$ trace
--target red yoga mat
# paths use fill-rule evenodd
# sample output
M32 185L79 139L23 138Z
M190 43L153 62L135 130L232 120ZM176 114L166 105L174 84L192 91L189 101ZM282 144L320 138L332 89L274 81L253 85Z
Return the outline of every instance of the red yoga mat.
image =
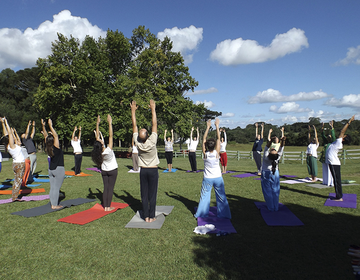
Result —
M74 171L65 171L65 175L71 176L75 176L75 171L74 173ZM76 175L77 176L81 177L88 176L94 176L90 174L86 174L82 172L78 175Z
M112 202L110 207L115 207L115 209L111 211L104 211L104 210L103 206L97 203L91 208L87 210L68 216L58 220L58 222L63 222L75 224L83 225L100 218L116 211L119 209L127 208L130 205L125 203Z
M45 188L40 188L38 189L20 189L20 194L39 193L45 192ZM1 189L0 194L12 194L12 190L2 190Z

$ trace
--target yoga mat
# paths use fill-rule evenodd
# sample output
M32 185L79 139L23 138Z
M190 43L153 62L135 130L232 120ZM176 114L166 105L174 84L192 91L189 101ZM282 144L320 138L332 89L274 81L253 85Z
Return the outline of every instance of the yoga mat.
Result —
M257 208L259 209L262 216L264 220L268 226L304 226L303 222L299 219L284 205L280 203L279 202L279 206L278 211L273 212L268 210L265 202L254 202Z
M43 183L50 182L50 179L43 179L33 178L34 182L42 182Z
M291 184L308 183L312 183L312 180L308 177L301 179L296 179L288 180L280 181L280 183ZM317 178L317 181L321 181L321 182L323 181L322 178Z
M38 189L20 189L20 194L21 194L38 193L45 192L45 189L44 188L40 188ZM0 190L0 194L12 194L12 190Z
M257 173L244 173L242 174L233 175L230 177L244 178L256 176L258 176Z
M205 170L197 170L196 173L203 172ZM190 170L185 171L188 173L193 172Z
M65 222L67 223L83 225L107 215L116 211L119 209L122 209L128 207L129 205L125 203L112 202L110 207L115 207L115 209L111 211L106 211L105 213L103 206L98 203L97 203L91 208L87 210L68 216L58 220L56 221L60 222Z
M314 183L312 184L307 184L307 186L316 188L320 189L327 188L333 188L333 186L329 186L321 184Z
M75 173L74 171L65 171L65 175L71 176L75 176ZM83 173L82 171L79 175L76 175L77 176L81 177L90 176L94 176L92 175Z
M39 195L37 196L25 196L20 199L22 201L37 201L49 199L49 195ZM0 200L0 204L11 203L12 201L12 199L10 198L8 199Z
M64 208L58 209L51 209L51 206L50 201L48 204L41 206L17 212L14 212L10 214L26 217L33 217L42 215L61 210L68 207L75 206L82 204L96 201L96 199L95 199L76 198L78 199L72 199L59 202L61 203L59 204L64 206Z
M136 213L130 221L125 227L126 228L135 228L156 229L160 229L162 226L165 220L165 215L169 215L174 207L175 206L156 206L155 217L157 219L153 222L149 223L142 219L142 210L136 212Z
M203 226L207 224L212 224L215 226L215 230L208 232L208 234L215 234L221 232L233 233L237 233L237 232L233 226L230 219L222 218L218 218L217 215L217 208L215 207L210 207L209 213L208 217L199 217L197 218L197 222L198 226ZM196 206L195 210L195 212L197 208Z
M175 173L177 170L178 169L172 168L171 172L168 171L168 169L164 170L163 173Z
M93 168L86 168L86 170L89 170L101 173L101 170L99 168L95 167Z
M346 208L352 208L356 209L357 207L357 195L355 194L343 194L343 201L335 201L329 198L331 197L335 198L336 196L336 194L334 193L330 193L329 196L324 205L325 206L339 207Z

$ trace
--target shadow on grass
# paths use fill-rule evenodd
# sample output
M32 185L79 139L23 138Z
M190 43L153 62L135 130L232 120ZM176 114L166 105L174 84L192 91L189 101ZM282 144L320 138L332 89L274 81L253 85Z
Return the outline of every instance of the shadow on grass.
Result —
M329 197L327 196L326 196L319 194L314 193L302 190L301 190L290 188L287 186L281 185L281 181L280 180L280 185L282 190L286 190L302 194L312 196L318 197L326 199Z
M191 200L179 194L175 193L171 191L169 192L165 192L166 195L183 203L189 211L193 214L195 214L194 208L198 206L198 202Z
M122 200L126 203L129 204L130 208L136 213L137 211L142 209L142 205L140 200L134 197L128 192L124 190L121 190L127 195L118 195L118 194L114 192L114 196Z
M315 209L293 204L286 204L289 209L303 222L305 226L295 227L273 227L267 226L253 200L234 195L227 195L232 213L232 222L238 233L219 237L213 235L199 236L193 236L194 250L194 262L205 270L207 275L206 279L353 279L351 268L351 257L345 255L350 244L360 244L360 238L358 234L360 230L359 216L343 213L347 210L337 208L329 214L320 213Z
M103 196L102 198L103 194L102 191L97 188L96 187L97 193L94 193L91 188L87 189L89 190L89 194L87 196L88 199L93 199L97 198L100 202L100 204L103 204Z

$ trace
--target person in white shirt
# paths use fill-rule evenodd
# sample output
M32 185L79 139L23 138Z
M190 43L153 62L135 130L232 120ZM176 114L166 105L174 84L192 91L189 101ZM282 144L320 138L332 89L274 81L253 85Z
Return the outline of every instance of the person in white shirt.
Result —
M221 129L220 128L220 133L223 132L224 136L225 137L221 137L220 146L220 161L222 168L222 172L224 175L227 171L227 155L226 151L227 141L227 137L226 133L225 128Z
M6 149L13 158L13 163L12 165L14 173L14 182L12 188L12 202L16 201L20 201L19 197L22 180L25 170L25 158L23 154L20 146L21 144L20 140L16 138L14 133L14 129L10 128L6 118L1 118L3 130L3 134L5 135L5 145Z
M171 129L171 135L173 136L167 138L167 140L166 141L166 136L167 130L165 130L164 134L165 152L165 157L167 161L168 168L168 172L171 172L172 170L173 151L174 137L173 133L173 129Z
M215 138L206 139L211 125L211 120L207 120L207 128L204 135L202 148L204 156L204 175L202 183L201 194L199 204L197 210L195 214L195 218L202 217L207 217L209 212L212 186L214 188L216 196L217 208L217 217L231 219L231 214L229 205L226 197L223 179L219 163L220 143L219 118L216 118L215 122L217 134L217 140L213 139Z
M132 138L132 157L133 167L133 171L137 171L137 172L139 171L139 167L138 162L139 161L138 156L138 150L134 142L134 138Z
M118 173L118 166L115 155L113 149L113 135L112 118L108 113L107 119L109 127L109 142L107 147L105 149L105 143L100 137L99 126L101 119L98 115L96 126L96 139L92 153L92 159L95 164L99 167L101 167L101 173L103 181L104 186L103 197L103 203L104 211L111 211L115 209L114 207L111 207L111 203L114 189Z
M146 222L152 222L156 220L155 215L156 204L158 185L159 174L158 173L158 165L160 162L158 156L156 145L158 137L157 130L157 126L156 105L154 100L150 100L149 106L152 114L152 132L150 136L147 130L143 128L138 131L136 120L136 111L138 107L135 100L130 104L133 130L133 137L139 153L140 178L140 188L143 212L143 217Z
M280 146L279 139L277 136L275 136L271 137L271 134L273 130L271 128L269 131L268 137L268 141L271 141L272 143L270 149L275 149L277 152ZM284 136L284 127L283 127L280 129L282 134L281 138L285 137Z
M307 163L308 173L312 178L312 182L318 181L317 180L317 174L318 170L317 163L317 150L319 146L319 143L316 128L313 124L314 133L314 137L315 138L311 139L311 128L309 124L308 129L309 127L308 136L308 141L309 143L307 147L307 152L306 150L307 157L306 161Z
M193 172L197 172L196 152L196 151L199 141L198 142L199 136L199 130L197 126L197 137L194 137L193 139L193 133L194 127L192 127L191 131L189 149L189 160L191 167L191 171Z
M341 163L338 157L338 154L339 150L343 148L343 141L344 143L348 142L348 138L345 134L346 131L351 122L355 119L355 116L352 116L352 117L343 127L337 140L330 144L327 149L325 158L325 162L329 164L329 168L333 179L336 196L333 200L336 201L343 201L342 196L343 198L341 179Z
M72 132L71 144L73 148L74 157L75 161L75 176L78 175L80 175L81 171L82 156L81 137L81 126L79 126L79 132L77 137L75 134L77 130L77 126L75 126L74 129L73 134Z
M272 141L270 140L267 144L264 150L263 161L262 165L261 178L261 185L263 194L267 207L269 211L278 211L279 198L280 190L280 179L278 167L279 161L281 157L283 152L283 148L285 144L286 137L285 136L281 138L280 145L278 151L274 148L271 148Z

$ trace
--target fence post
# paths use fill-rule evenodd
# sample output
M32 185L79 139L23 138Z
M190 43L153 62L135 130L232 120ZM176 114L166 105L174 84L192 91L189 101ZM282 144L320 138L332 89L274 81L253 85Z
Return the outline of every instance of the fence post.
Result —
M285 156L286 156L285 151L283 151L283 155L282 158L281 163L284 164Z
M347 152L345 148L343 151L343 163L345 166L346 162L346 154Z
M240 153L241 152L237 151L237 159L239 162L240 158Z
M301 152L301 164L303 164L304 157L304 153L302 150Z

